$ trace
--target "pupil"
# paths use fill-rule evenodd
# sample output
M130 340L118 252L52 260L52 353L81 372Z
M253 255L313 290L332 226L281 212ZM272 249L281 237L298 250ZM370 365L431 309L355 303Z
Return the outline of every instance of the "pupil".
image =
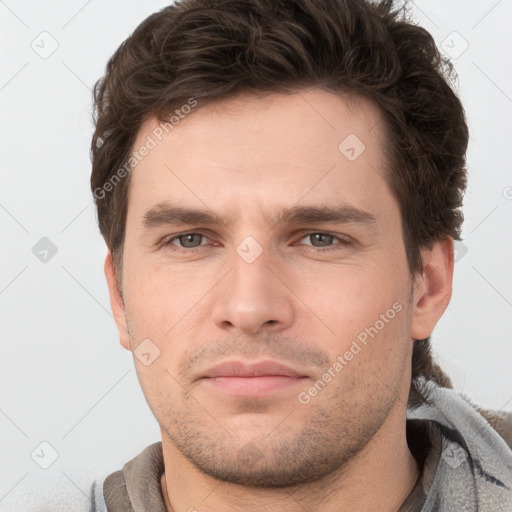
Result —
M311 235L312 237L316 237L316 241L319 241L321 245L328 245L328 242L331 241L332 237L333 236L325 234L319 233Z
M185 247L189 247L194 246L194 237L196 237L196 242L200 243L200 239L197 239L203 235L197 234L190 234L188 235L182 235L180 238L180 243ZM188 245L190 241L192 245Z

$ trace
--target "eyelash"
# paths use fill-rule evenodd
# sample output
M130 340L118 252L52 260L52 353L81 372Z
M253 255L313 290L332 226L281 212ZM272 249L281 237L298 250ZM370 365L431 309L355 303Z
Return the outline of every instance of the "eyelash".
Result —
M191 235L200 235L208 239L208 234L198 231L193 232L188 232L172 236L172 237L162 241L159 245L163 248L172 252L176 252L184 254L191 254L196 252L201 249L203 245L191 248L182 248L171 243L182 236ZM339 241L341 243L334 246L322 247L308 246L320 252L326 252L338 249L339 245L347 247L353 244L348 238L344 238L338 234L325 231L309 231L302 233L300 240L306 237L316 234L331 236Z

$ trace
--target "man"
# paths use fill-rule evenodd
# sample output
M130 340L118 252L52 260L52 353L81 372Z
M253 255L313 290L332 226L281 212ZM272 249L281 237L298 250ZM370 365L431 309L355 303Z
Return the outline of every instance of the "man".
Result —
M104 268L122 346L132 351L142 389L161 430L162 439L92 488L93 509L116 511L390 511L512 511L512 463L510 415L481 411L451 389L450 380L432 360L429 338L451 299L454 239L460 239L468 134L462 106L447 82L451 70L426 31L408 22L388 1L377 3L361 0L184 0L147 18L114 54L95 90L96 128L92 145L92 183L100 228L109 249Z

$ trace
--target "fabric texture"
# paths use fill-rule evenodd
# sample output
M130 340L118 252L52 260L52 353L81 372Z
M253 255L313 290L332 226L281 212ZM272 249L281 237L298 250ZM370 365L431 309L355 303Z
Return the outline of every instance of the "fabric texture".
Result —
M491 424L485 419L467 397L449 389L441 388L431 381L422 383L429 402L407 412L408 442L412 453L421 460L422 472L420 479L398 512L512 512L512 414L485 411L487 417L491 416ZM164 466L161 441L149 446L120 470L95 483L91 492L91 512L167 512L161 492L160 481Z

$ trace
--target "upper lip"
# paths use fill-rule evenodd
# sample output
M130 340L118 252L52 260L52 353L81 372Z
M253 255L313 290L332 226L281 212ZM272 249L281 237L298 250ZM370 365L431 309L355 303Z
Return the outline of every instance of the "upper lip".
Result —
M307 376L290 367L278 362L267 360L255 363L245 363L241 361L232 360L223 362L212 367L206 370L201 378L230 377L249 377L272 376L303 377Z

